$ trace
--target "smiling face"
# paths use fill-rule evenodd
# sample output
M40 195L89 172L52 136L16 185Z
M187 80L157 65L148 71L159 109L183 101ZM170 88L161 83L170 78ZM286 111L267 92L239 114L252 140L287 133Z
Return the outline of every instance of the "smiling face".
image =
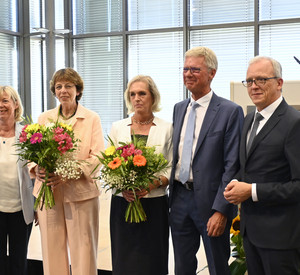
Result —
M55 83L55 94L59 101L62 105L72 105L75 103L76 105L76 96L79 95L79 92L77 92L76 86L72 83L68 81L64 81L62 80Z
M252 86L247 88L249 96L256 106L259 112L264 109L275 101L280 97L283 81L280 77L275 79L271 79L267 80L265 84L259 86L254 83L253 82ZM274 77L274 70L271 61L266 59L262 59L249 65L247 72L247 80L251 80L259 78L265 78Z
M187 89L192 92L192 97L196 100L202 97L208 93L210 92L211 88L210 89L210 84L215 75L216 71L216 70L212 69L210 70L207 66L205 62L205 58L202 56L197 57L191 56L185 58L184 67L185 68L198 68L201 70L198 72L191 73L191 70L186 71L188 72L183 72L183 77L184 83Z
M147 114L151 114L152 112L152 108L153 100L152 95L149 90L148 86L145 82L139 81L132 83L129 90L130 100L131 103L135 113Z
M15 111L18 107L18 106L6 92L3 92L1 96L0 94L0 120L4 122L7 122L8 120L15 121Z

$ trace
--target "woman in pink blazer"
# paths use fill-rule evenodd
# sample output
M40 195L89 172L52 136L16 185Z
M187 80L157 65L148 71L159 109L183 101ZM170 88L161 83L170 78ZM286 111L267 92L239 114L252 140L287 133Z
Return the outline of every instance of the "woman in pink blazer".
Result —
M60 121L72 125L76 138L80 139L78 151L75 157L79 160L85 160L81 164L82 175L78 180L72 180L62 181L60 177L53 174L48 181L53 190L55 202L55 206L52 209L38 208L38 217L41 234L44 275L70 275L70 266L69 257L70 255L72 275L81 275L86 274L93 275L97 275L97 255L99 220L99 191L92 178L91 174L97 163L97 156L104 148L104 142L101 123L98 115L94 112L85 108L78 102L82 96L83 88L83 81L77 72L70 68L66 68L58 71L54 74L50 84L50 88L54 96L59 100L60 104L57 108L52 109L42 113L38 119L38 123L42 124L46 124L52 121ZM45 175L44 170L36 165L30 168L36 179L33 194L37 197L40 187Z

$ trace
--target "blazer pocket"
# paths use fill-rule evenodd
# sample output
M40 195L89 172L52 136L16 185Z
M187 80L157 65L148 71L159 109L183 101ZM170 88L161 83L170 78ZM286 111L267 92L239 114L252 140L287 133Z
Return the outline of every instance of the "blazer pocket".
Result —
M223 131L216 131L212 132L208 132L207 137L212 138L213 137L217 137L223 135Z

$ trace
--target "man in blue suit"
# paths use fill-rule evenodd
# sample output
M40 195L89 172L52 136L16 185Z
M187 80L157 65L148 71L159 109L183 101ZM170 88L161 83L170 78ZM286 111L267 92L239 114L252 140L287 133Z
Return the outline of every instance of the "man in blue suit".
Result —
M175 275L195 275L197 267L196 254L200 246L200 235L203 241L210 273L212 275L230 275L228 260L230 256L230 240L229 233L232 219L236 209L233 205L227 202L223 196L223 192L226 186L238 170L239 166L238 153L240 136L243 119L243 112L241 107L230 101L217 96L211 89L210 85L216 73L218 64L216 56L213 51L205 47L196 47L186 52L183 73L184 84L191 93L191 98L178 103L174 106L173 121L173 162L170 183L170 221L175 257ZM195 122L192 130L193 134L191 138L191 157L188 150L187 135L191 132L189 115L195 112ZM186 161L188 161L188 168L184 168Z
M248 271L248 275L300 275L300 269L300 141L300 112L287 104L281 94L283 82L281 64L270 57L256 56L249 63L246 80L242 82L247 88L249 96L256 106L256 110L246 116L241 138L240 157L240 170L233 181L229 183L224 194L225 198L230 202L236 204L241 203L241 233L243 237ZM254 117L260 117L259 123L255 123ZM250 134L255 131L255 135Z

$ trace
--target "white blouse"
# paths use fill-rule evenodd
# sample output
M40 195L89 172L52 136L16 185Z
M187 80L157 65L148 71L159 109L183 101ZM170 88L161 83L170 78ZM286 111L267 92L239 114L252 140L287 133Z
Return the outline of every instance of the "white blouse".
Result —
M0 181L0 212L13 213L19 211L22 209L21 203L20 190L18 178L17 164L18 158L14 144L15 144L15 137L3 138L5 137L0 137L0 172L1 176Z

